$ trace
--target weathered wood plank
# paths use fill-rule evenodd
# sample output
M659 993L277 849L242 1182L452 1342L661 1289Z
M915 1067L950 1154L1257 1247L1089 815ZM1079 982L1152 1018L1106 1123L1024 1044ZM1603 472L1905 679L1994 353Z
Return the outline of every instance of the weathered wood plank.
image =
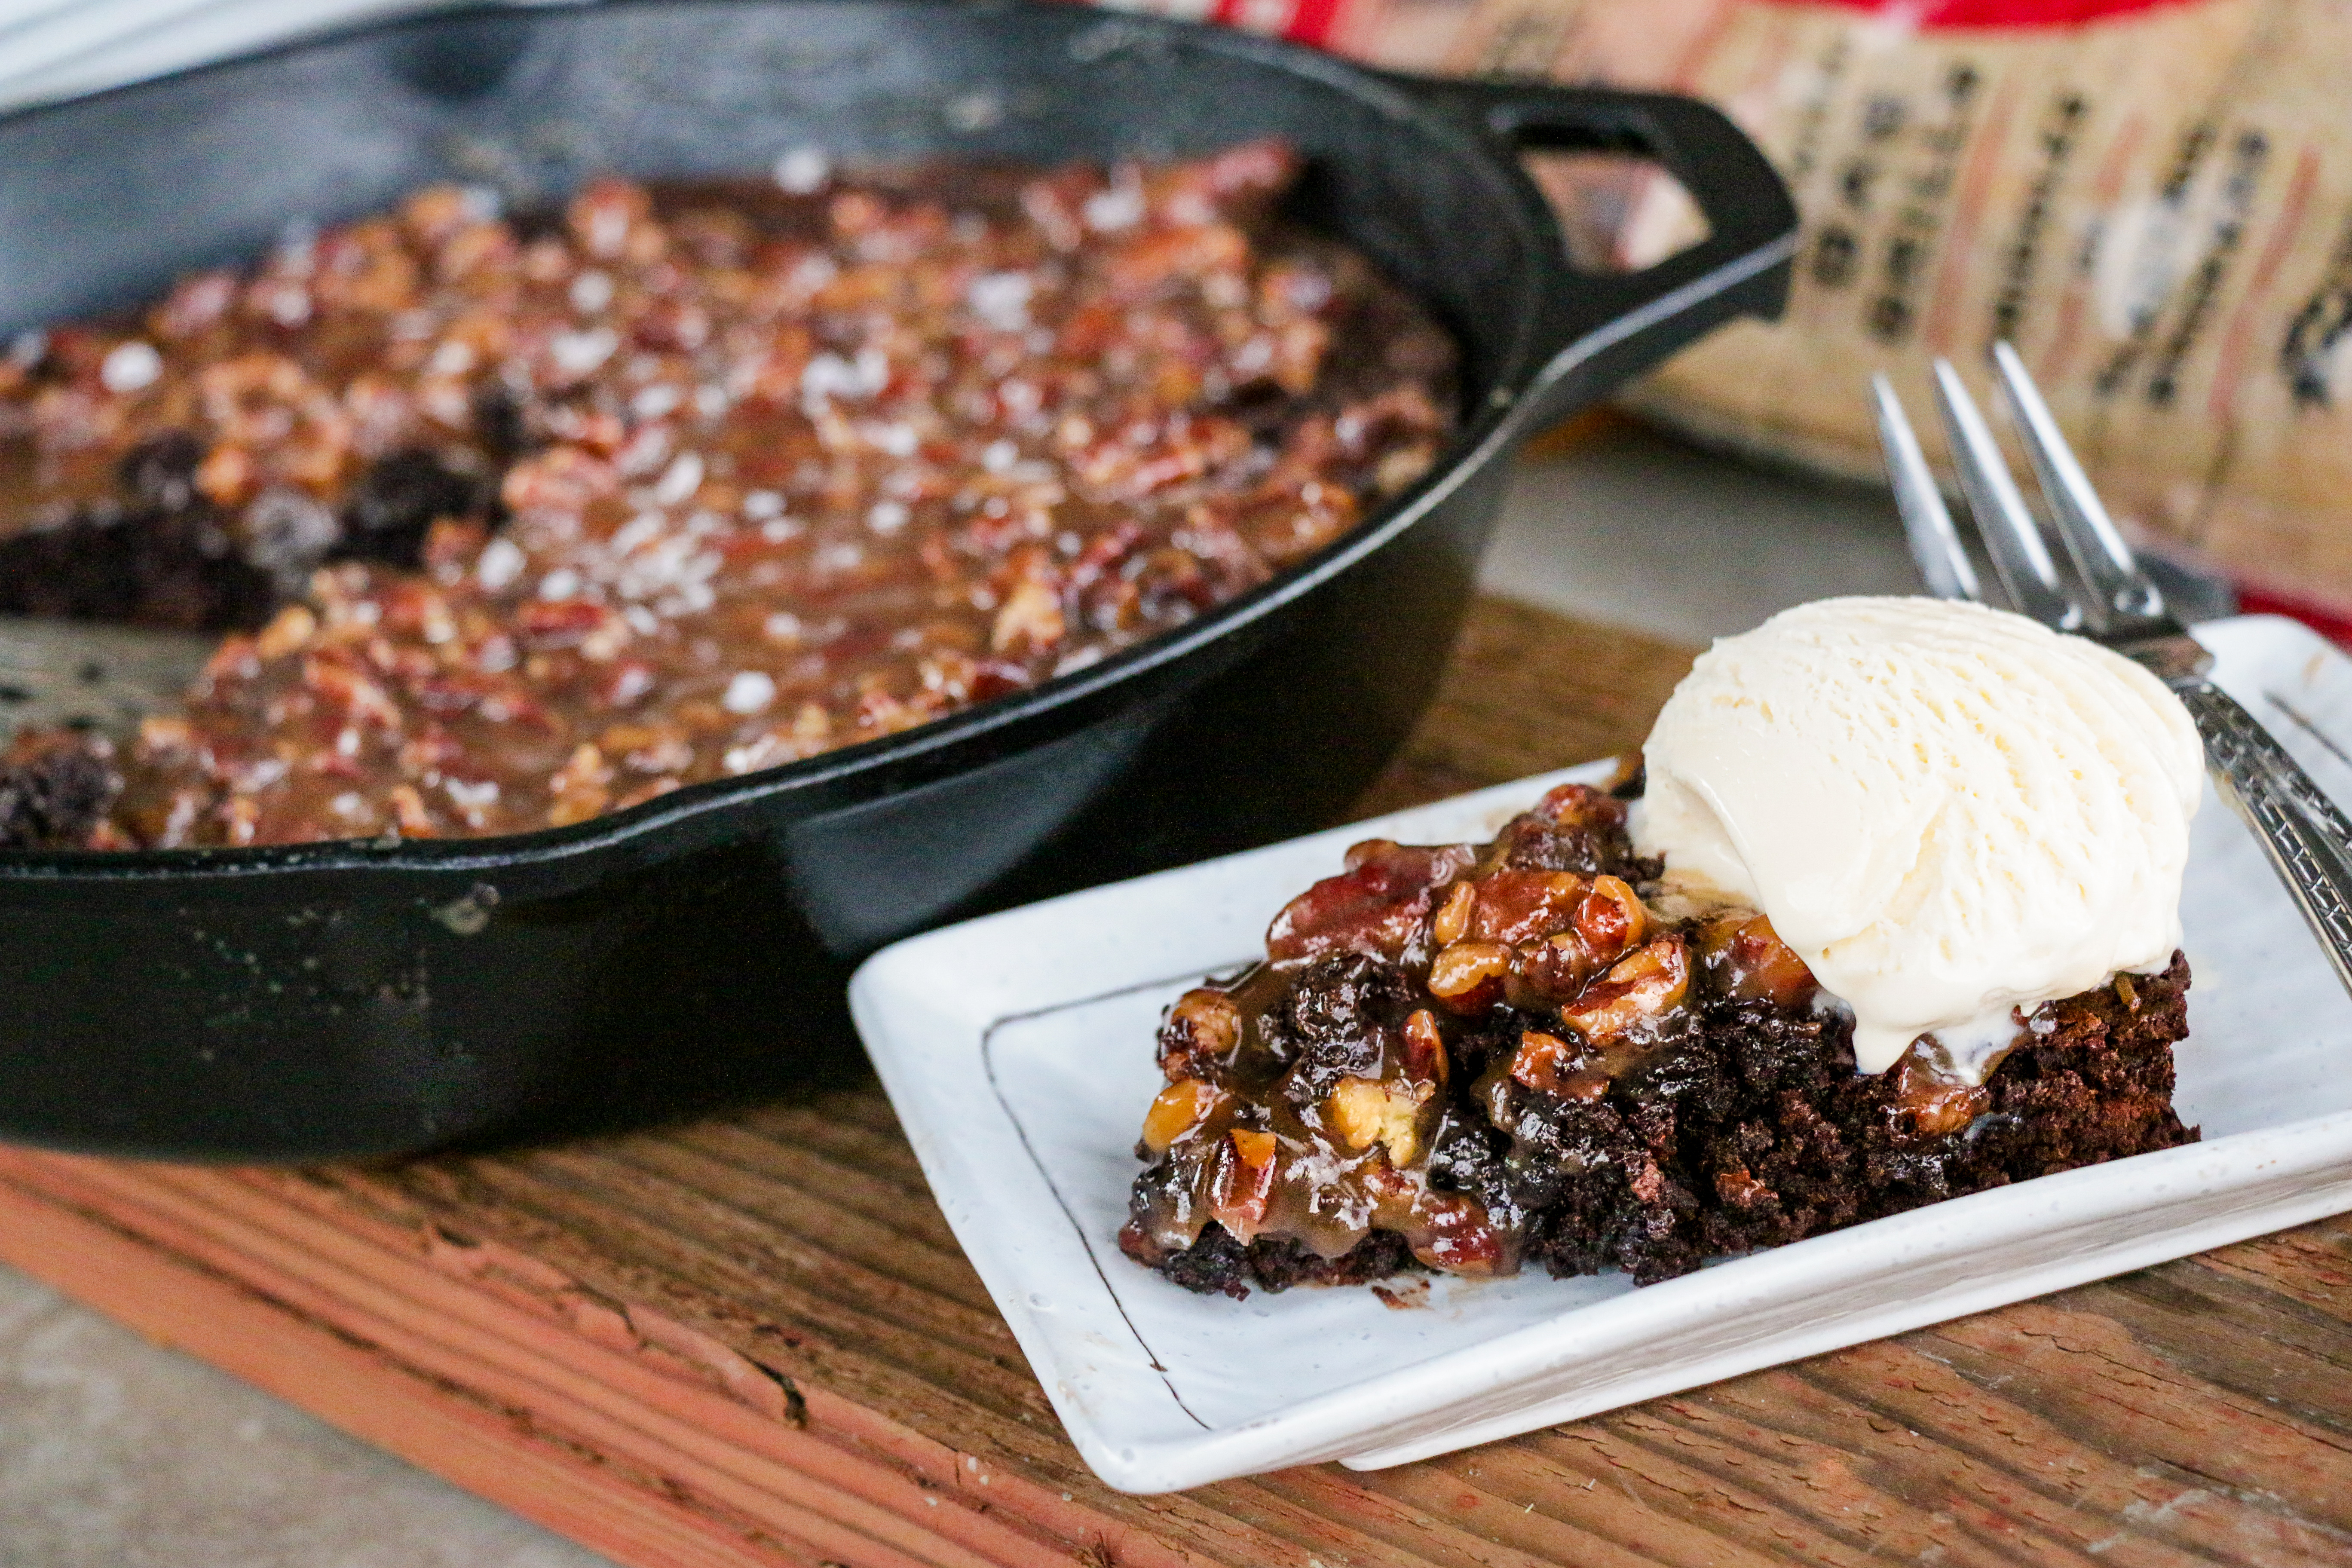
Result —
M1487 1447L1364 1477L1333 1468L1292 1470L1155 1500L1112 1494L1084 1469L940 1214L879 1090L869 1086L567 1146L311 1171L194 1171L0 1151L0 1258L629 1564L729 1568L784 1563L1486 1568L1824 1564L2352 1564L2352 1220L2337 1220ZM1433 712L1364 806L1368 813L1622 750L1637 742L1690 651L1489 600L1474 615Z

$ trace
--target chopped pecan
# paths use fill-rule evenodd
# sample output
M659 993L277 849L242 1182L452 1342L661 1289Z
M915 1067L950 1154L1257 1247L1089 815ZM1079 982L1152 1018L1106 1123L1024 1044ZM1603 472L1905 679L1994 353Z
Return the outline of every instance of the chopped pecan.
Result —
M1344 950L1395 957L1418 937L1432 903L1433 888L1454 876L1468 864L1468 851L1459 847L1441 850L1401 846L1386 840L1370 840L1349 848L1346 873L1316 883L1278 913L1266 936L1269 958L1281 963Z
M1156 1097L1146 1114L1141 1130L1141 1142L1154 1154L1161 1153L1202 1124L1223 1098L1221 1092L1212 1085L1196 1079L1186 1079L1170 1084Z
M1943 1137L1961 1131L1990 1107L1991 1093L1985 1086L1966 1084L1943 1077L1919 1057L1916 1047L1898 1062L1888 1082L1887 1115L1897 1137L1906 1141Z
M1476 900L1476 889L1474 883L1465 880L1454 884L1433 917L1432 935L1439 946L1449 945L1463 939L1467 933Z
M1465 940L1441 950L1433 959L1427 983L1430 993L1453 1012L1468 1015L1483 1012L1501 997L1506 977L1511 973L1515 957L1512 948L1499 942Z
M1273 1132L1236 1128L1231 1132L1213 1178L1211 1205L1213 1215L1235 1237L1247 1242L1264 1224L1278 1172L1277 1140Z
M1402 1030L1403 1047L1402 1066L1407 1078L1418 1082L1432 1082L1443 1088L1449 1077L1449 1057L1436 1016L1426 1008L1415 1010L1407 1016Z
M1422 1151L1421 1113L1434 1095L1435 1085L1352 1077L1341 1079L1325 1103L1324 1113L1328 1122L1353 1149L1363 1150L1382 1146L1392 1167L1401 1170L1414 1163Z
M1742 999L1769 1002L1779 1007L1798 1007L1810 1002L1819 986L1808 966L1778 936L1766 916L1735 911L1707 922L1697 932L1703 964L1712 989L1721 994Z
M1476 940L1515 944L1549 936L1569 927L1590 885L1573 873L1502 869L1477 879L1477 900L1470 931Z
M1212 1077L1232 1056L1242 1039L1242 1011L1230 995L1213 988L1202 987L1189 991L1172 1005L1160 1035L1160 1066L1171 1083L1190 1078Z
M1649 943L1622 960L1562 1010L1562 1018L1590 1039L1604 1044L1681 1005L1688 991L1690 970L1687 949L1680 933L1671 933Z

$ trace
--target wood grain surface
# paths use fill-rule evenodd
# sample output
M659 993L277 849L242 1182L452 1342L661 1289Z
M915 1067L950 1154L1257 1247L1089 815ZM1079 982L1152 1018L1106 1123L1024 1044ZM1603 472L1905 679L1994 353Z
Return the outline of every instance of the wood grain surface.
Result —
M880 1091L867 1087L612 1139L380 1166L293 1171L173 1167L0 1151L0 1257L112 1314L631 1565L727 1568L780 1564L1420 1565L1441 1568L1664 1564L2352 1563L2352 1221L2340 1219L1535 1435L1382 1473L1302 1468L1160 1499L1113 1494L1087 1473L938 1211ZM1456 650L1444 698L1365 809L1378 810L1606 753L1637 742L1690 651L1487 601Z

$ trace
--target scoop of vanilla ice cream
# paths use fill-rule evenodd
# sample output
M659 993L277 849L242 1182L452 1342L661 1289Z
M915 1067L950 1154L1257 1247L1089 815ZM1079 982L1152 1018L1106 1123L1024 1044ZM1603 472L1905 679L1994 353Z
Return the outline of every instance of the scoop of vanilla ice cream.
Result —
M2179 943L2179 899L2202 775L2202 746L2185 708L2155 677L2121 656L2005 611L1919 598L1848 597L1803 605L1712 647L1672 695L1644 748L1648 786L1633 821L1640 850L1666 858L1669 878L1706 886L1761 910L1824 987L1853 1008L1858 1067L1885 1071L1921 1034L1935 1033L1964 1076L1979 1077L2015 1035L2009 1009L2080 993L2120 972L2161 969Z

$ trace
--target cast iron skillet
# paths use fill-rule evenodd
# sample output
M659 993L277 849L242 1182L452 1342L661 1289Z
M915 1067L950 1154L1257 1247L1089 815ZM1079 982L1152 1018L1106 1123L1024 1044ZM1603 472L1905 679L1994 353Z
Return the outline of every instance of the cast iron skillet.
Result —
M182 270L256 254L292 218L344 220L439 179L494 180L522 199L553 199L600 169L645 177L753 170L803 144L865 158L1105 159L1193 153L1273 132L1311 157L1295 215L1358 246L1437 310L1463 348L1466 426L1432 474L1364 527L1298 569L1176 633L1041 688L910 731L562 829L492 840L338 844L235 851L0 855L0 1137L125 1154L286 1159L378 1153L662 1112L808 1080L838 1062L845 966L887 942L950 917L1291 835L1334 820L1381 765L1424 703L1466 603L1514 444L1736 314L1776 314L1784 294L1796 214L1769 166L1724 118L1696 101L1595 90L1406 79L1238 33L1062 6L885 0L637 0L592 7L449 13L337 36L0 120L0 333L152 295ZM1700 201L1713 231L1700 246L1635 275L1579 274L1515 153L1525 146L1642 152L1669 166Z

